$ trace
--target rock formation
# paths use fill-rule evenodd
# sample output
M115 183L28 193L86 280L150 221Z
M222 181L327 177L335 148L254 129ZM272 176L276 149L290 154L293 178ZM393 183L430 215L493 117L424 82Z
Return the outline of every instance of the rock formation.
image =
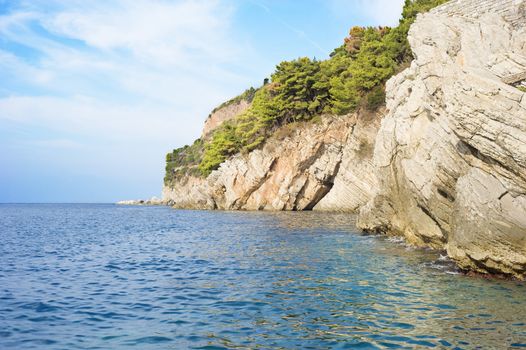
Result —
M114 204L119 205L126 205L130 206L141 205L150 206L165 205L165 202L161 199L158 198L154 196L150 199L146 200L125 200L119 201Z
M376 142L374 156L379 182L377 193L361 211L359 226L365 230L405 236L408 241L416 245L447 249L448 254L464 269L481 272L500 273L524 278L526 270L526 95L521 91L505 83L508 76L519 76L526 71L526 18L522 12L525 1L465 1L451 2L419 17L409 33L409 41L416 57L410 68L388 81L387 114L383 120Z
M526 278L526 95L519 87L524 83L526 72L526 0L453 0L419 17L410 30L409 39L415 58L410 67L387 82L387 108L372 116L354 114L342 117L324 116L319 123L295 124L283 127L258 150L235 156L225 162L207 178L188 176L163 189L163 200L179 208L243 210L329 210L360 212L358 224L363 230L402 236L411 244L446 250L462 269ZM203 137L223 121L241 112L248 105L239 105L207 121Z
M353 211L365 204L372 194L375 183L375 176L363 177L363 173L372 173L372 143L379 126L380 114L361 119L356 115L340 117L324 116L320 122L286 125L279 130L267 141L262 149L246 154L239 154L224 163L206 179L195 177L184 177L176 185L163 188L163 199L178 208L242 210L308 210L312 209Z
M251 103L245 99L241 99L241 100L230 103L213 111L208 117L205 122L201 137L203 139L207 138L213 130L217 128L226 121L232 119L246 111L250 107Z

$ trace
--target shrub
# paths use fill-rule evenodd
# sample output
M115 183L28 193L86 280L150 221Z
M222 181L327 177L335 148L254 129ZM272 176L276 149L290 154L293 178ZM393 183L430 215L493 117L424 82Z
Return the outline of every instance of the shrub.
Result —
M203 142L201 139L197 139L192 145L186 145L178 149L176 149L166 155L166 163L164 183L167 185L171 184L179 178L185 176L200 164L203 152Z
M250 87L250 88L246 90L241 94L223 103L212 110L212 114L218 110L233 104L238 103L244 100L248 102L252 102L253 99L257 90L256 88Z
M377 86L366 95L366 108L370 111L376 111L377 109L385 104L385 90L383 86Z

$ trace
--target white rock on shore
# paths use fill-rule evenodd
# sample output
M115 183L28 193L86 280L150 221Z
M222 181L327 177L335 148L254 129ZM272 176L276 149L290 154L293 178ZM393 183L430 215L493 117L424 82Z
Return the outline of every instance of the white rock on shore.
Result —
M148 200L125 200L116 202L117 205L165 205L165 202L161 199L157 198L155 196Z
M367 118L357 115L339 117L325 116L319 124L313 123L285 126L269 139L261 150L256 150L246 155L240 154L225 162L206 179L194 177L185 177L172 186L163 188L163 200L177 208L240 210L312 210L354 211L367 202L372 194L376 180L372 171L372 142L378 129L382 113ZM337 189L327 196L333 188Z

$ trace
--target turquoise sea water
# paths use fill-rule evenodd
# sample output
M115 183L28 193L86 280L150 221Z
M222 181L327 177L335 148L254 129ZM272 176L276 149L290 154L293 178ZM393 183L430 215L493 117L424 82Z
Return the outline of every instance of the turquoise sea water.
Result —
M355 229L353 216L341 214L313 213L265 213L178 211L163 207L120 207L112 205L0 205L0 349L295 349L416 348L498 349L526 347L526 285L518 282L480 279L457 274L454 267L436 252L408 248L401 243L380 237L363 236Z

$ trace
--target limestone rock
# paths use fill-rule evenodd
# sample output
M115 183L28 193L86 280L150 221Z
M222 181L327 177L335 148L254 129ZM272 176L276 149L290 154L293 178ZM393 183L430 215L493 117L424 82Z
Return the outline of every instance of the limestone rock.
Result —
M354 127L349 132L348 139L342 150L342 158L339 170L334 180L334 185L331 190L314 208L314 210L351 212L357 212L372 196L377 185L377 181L373 164L372 159L374 147L374 141L380 125L380 121L385 111L381 110L377 115L368 117L362 114L354 117L356 118Z
M454 216L454 232L447 246L449 255L459 262L461 267L468 270L520 276L524 277L524 272L526 268L526 258L525 254L526 242L526 196L512 193L502 184L498 177L475 167L457 181L457 197L455 209L465 216Z
M158 198L154 196L154 197L151 198L147 200L124 200L116 202L115 204L120 205L131 205L129 206L138 205L144 205L149 206L164 205L166 204L163 200Z
M242 99L240 101L231 103L225 106L213 111L208 117L205 122L201 137L203 139L209 138L210 133L217 128L226 121L232 119L246 111L250 107L251 103L246 100Z
M410 68L390 80L387 85L387 107L389 111L383 120L375 143L374 160L379 181L379 186L373 198L361 210L358 225L365 230L405 236L408 241L416 245L447 249L448 253L463 268L480 272L501 273L521 278L526 276L526 123L525 93L505 83L507 77L526 72L526 20L519 11L524 1L494 1L456 0L427 14L420 16L410 30L409 39L415 58Z
M248 154L239 154L226 161L206 179L188 177L181 180L173 186L163 188L163 199L177 208L239 210L309 210L313 209L326 210L355 210L369 199L376 180L372 171L372 141L379 126L380 115L372 116L364 119L357 115L343 117L325 116L320 123L293 124L282 127L265 144L262 149L253 151ZM359 175L365 171L370 172L366 178Z

